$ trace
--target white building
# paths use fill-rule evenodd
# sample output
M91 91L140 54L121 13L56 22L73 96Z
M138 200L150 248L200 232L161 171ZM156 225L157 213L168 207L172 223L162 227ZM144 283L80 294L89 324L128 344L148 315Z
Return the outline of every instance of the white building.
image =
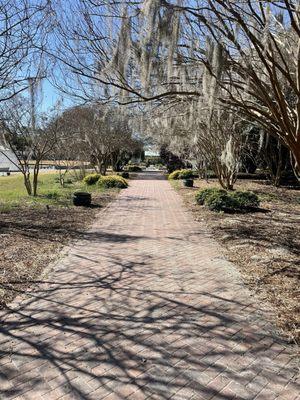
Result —
M152 150L146 150L145 153L145 157L160 157L160 153L158 151Z
M5 174L8 172L14 172L18 171L18 161L12 151L0 145L0 174Z

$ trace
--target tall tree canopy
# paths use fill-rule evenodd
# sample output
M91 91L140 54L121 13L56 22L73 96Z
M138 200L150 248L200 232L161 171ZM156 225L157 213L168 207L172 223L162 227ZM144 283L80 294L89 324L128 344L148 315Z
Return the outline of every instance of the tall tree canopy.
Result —
M258 122L267 132L278 137L289 149L293 158L295 169L299 172L300 156L300 18L298 1L288 0L274 1L244 0L238 1L222 0L160 0L128 1L75 0L67 10L65 2L56 8L57 27L56 36L58 48L55 54L63 65L69 67L70 74L64 74L64 89L85 99L116 101L123 104L148 103L152 111L153 104L165 107L164 117L174 104L181 104L182 114L180 118L203 118L202 113L209 120L216 107L224 109L235 114L237 110L246 120ZM176 117L169 111L170 118Z

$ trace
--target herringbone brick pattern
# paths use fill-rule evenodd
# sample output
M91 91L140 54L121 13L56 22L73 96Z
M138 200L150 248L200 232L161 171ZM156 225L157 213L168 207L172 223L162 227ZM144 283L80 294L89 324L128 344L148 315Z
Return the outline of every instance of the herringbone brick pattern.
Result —
M273 399L298 400L297 367L293 358L296 349L288 347L270 333L270 326L258 312L256 303L243 286L233 266L221 256L220 249L201 224L195 222L167 181L150 174L133 182L108 209L99 214L91 230L70 249L69 253L41 283L24 297L18 298L1 314L0 343L0 377L1 399L43 400L100 399L170 399L174 400L217 399Z

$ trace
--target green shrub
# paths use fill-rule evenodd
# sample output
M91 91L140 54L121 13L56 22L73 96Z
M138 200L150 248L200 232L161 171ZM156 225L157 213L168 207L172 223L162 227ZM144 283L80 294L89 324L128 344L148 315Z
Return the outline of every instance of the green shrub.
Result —
M127 170L129 172L141 172L142 170L142 168L136 165L128 165Z
M98 173L94 173L90 174L84 177L83 180L84 183L90 186L91 185L93 185L97 183L101 177L102 176Z
M238 212L242 211L246 211L253 208L257 208L259 205L259 199L257 195L252 192L244 191L228 192L223 189L211 188L209 189L205 189L198 192L195 197L197 203L201 205L205 204L210 210L217 211Z
M195 199L198 205L204 205L206 198L213 193L225 193L227 192L223 189L213 188L207 188L209 189L204 189L197 192L195 196Z
M248 191L236 191L231 194L231 195L237 202L239 206L240 209L255 208L259 207L260 202L258 197L255 193Z
M101 187L108 188L127 188L128 186L128 184L126 180L120 176L116 175L110 175L106 176L102 176L98 181L98 185Z
M184 170L180 170L179 177L179 179L192 179L194 175L193 172L193 170L189 169L182 169Z
M220 191L215 191L208 195L205 200L205 204L210 210L215 211L235 211L239 209L238 204L238 203L229 193Z
M194 170L188 169L182 169L180 170L176 170L169 174L168 179L172 180L185 179L193 179L194 176L193 171Z
M181 170L177 170L173 171L173 172L169 174L168 179L171 180L178 180L181 172Z

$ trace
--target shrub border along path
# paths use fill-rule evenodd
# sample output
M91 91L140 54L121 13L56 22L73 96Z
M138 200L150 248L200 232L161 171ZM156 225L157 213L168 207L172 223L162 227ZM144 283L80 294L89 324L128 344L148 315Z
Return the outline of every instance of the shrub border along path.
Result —
M44 281L25 295L17 298L1 313L0 330L0 377L1 399L62 399L171 399L279 399L298 400L297 371L295 348L288 346L274 334L273 328L261 314L255 300L243 285L233 265L222 257L220 248L201 223L195 222L191 214L186 211L179 196L159 174L143 174L109 206L101 213L83 239L77 242Z

